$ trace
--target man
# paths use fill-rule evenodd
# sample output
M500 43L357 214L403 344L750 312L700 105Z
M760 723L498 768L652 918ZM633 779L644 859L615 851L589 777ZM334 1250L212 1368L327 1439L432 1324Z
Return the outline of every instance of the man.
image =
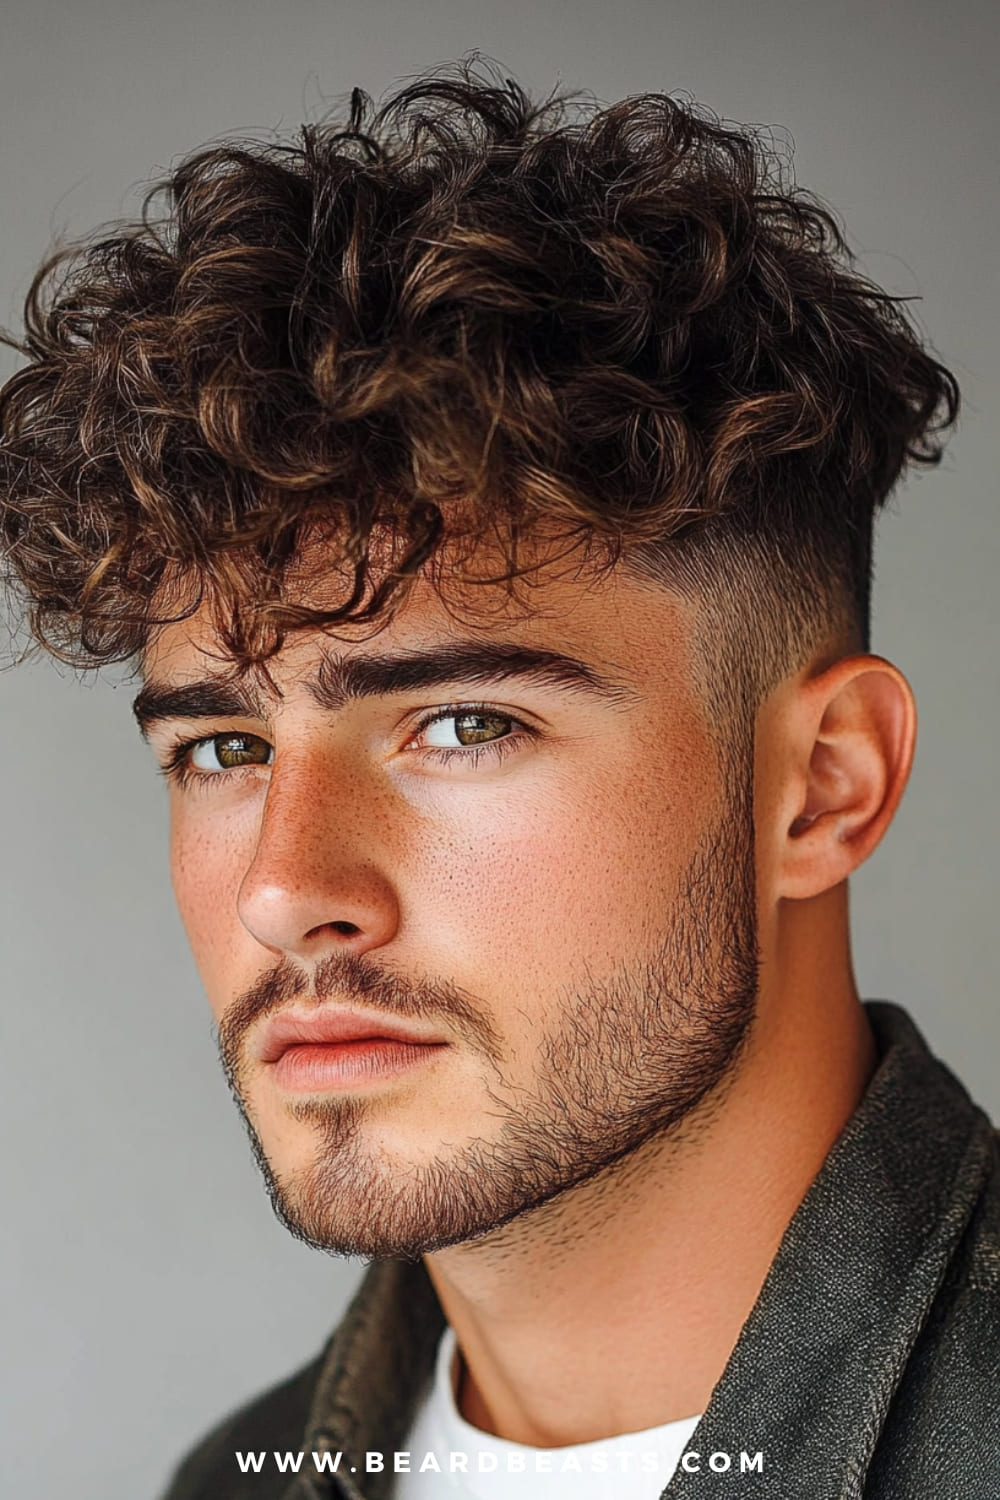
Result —
M135 715L170 782L173 886L218 1026L221 1058L279 1216L310 1244L374 1261L354 1305L316 1362L221 1425L178 1469L170 1498L758 1494L789 1500L995 1500L1000 1491L1000 1194L995 1133L898 1007L860 1004L850 965L846 881L885 833L908 778L916 720L907 682L866 640L872 521L908 461L933 462L957 408L957 389L889 297L853 273L835 224L811 198L783 186L759 141L655 94L589 114L531 104L516 85L469 71L413 84L373 118L359 93L345 122L305 132L302 148L216 148L186 160L172 177L167 220L125 230L42 272L28 305L27 363L3 392L3 526L10 571L41 642L78 663L135 660L143 675Z

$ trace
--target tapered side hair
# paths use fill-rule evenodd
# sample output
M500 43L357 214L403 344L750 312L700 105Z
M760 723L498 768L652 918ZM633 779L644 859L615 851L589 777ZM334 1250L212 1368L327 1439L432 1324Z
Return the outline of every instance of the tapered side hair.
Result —
M533 102L516 83L475 62L418 79L377 108L357 89L342 117L304 128L294 142L219 144L188 157L148 201L143 218L56 254L39 270L26 304L23 366L0 392L0 538L7 582L24 607L35 638L60 657L87 667L139 657L155 626L210 600L235 665L265 664L292 630L392 616L413 578L447 553L453 575L484 538L501 548L503 577L519 577L526 539L541 526L604 564L618 560L700 594L722 635L743 632L740 657L760 688L825 635L866 642L873 519L908 463L933 464L959 404L955 380L924 345L903 304L857 274L834 216L793 183L765 133L726 125L684 100L652 92L603 108L564 96ZM349 581L327 609L292 603L287 579L308 538ZM392 537L391 565L373 566L379 538Z

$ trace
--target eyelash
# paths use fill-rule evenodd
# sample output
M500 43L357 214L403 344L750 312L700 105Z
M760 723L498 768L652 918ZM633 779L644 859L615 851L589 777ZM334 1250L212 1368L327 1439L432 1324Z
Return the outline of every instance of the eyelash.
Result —
M464 701L440 706L423 717L415 727L414 736L418 736L433 724L451 718L475 714L491 715L510 721L512 731L498 739L471 746L427 746L421 753L447 765L457 756L472 769L476 769L484 757L493 759L499 764L520 747L523 740L537 738L538 732L506 711L488 703ZM213 772L200 771L186 763L187 757L193 749L225 735L223 730L220 735L212 735L176 741L169 749L160 771L169 782L183 790L259 770L259 766L252 765Z

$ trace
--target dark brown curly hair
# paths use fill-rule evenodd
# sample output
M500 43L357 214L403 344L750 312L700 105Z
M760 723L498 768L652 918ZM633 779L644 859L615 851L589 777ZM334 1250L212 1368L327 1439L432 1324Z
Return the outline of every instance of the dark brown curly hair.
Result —
M767 675L809 640L844 631L865 641L873 517L908 462L933 463L959 400L954 379L925 349L898 301L856 274L834 218L813 198L785 182L780 160L759 132L726 127L702 110L662 94L639 95L603 109L559 96L534 104L516 83L476 64L421 78L377 109L356 89L345 118L304 128L295 145L225 144L189 156L148 203L142 221L53 256L31 286L21 349L29 361L0 392L0 528L7 581L25 603L33 636L61 658L89 666L137 657L155 624L211 599L235 666L265 663L291 629L391 615L413 577L454 537L501 536L515 578L519 539L552 525L571 542L721 600L741 617L742 652ZM295 607L283 593L289 568L318 527L355 586L329 610ZM373 546L386 527L395 541L394 565L376 573Z

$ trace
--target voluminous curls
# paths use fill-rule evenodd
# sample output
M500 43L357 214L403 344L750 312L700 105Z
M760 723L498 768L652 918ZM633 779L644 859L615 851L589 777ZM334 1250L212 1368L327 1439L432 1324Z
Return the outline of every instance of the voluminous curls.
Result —
M451 534L503 536L515 576L518 538L540 522L610 548L660 542L727 517L745 533L826 536L865 570L872 515L908 461L933 462L958 406L954 379L926 352L898 302L855 273L836 222L818 202L783 181L779 161L763 139L665 95L645 94L600 110L557 99L534 105L515 83L469 68L411 84L378 111L356 90L346 120L304 128L296 145L228 144L191 155L148 202L142 221L54 256L39 272L26 303L25 365L0 394L0 529L8 581L26 602L33 634L59 657L89 666L134 657L163 613L167 579L194 581L180 612L208 593L218 603L236 661L264 660L296 626L375 618ZM281 594L290 564L318 527L355 584L330 610L296 607ZM398 540L392 566L376 579L369 554L383 526Z

